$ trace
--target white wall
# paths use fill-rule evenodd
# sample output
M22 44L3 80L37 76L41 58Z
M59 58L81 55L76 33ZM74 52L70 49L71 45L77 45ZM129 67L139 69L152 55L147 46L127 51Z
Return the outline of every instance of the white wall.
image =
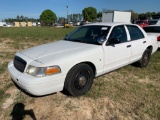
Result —
M131 13L129 12L115 11L114 12L114 21L112 22L125 22L130 23L131 19Z
M108 12L103 12L102 15L102 22L125 22L130 23L131 17L131 12L116 11L110 11Z

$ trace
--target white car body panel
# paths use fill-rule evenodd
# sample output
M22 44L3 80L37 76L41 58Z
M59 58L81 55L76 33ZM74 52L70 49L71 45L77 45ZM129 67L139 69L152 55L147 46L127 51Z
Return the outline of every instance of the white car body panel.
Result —
M29 49L25 51L19 52L22 54L27 56L32 59L41 63L41 67L49 66L54 65L58 65L64 71L61 73L65 74L75 65L82 62L90 62L94 64L97 70L97 73L102 73L103 71L103 54L98 54L102 52L103 52L102 46L93 45L82 43L77 42L73 42L61 40L62 41L59 41L48 44L43 45ZM35 63L30 62L30 65L34 65L35 67ZM42 51L46 50L45 51L45 52ZM38 64L37 68L39 66ZM67 67L66 65L67 63Z
M131 47L129 48L126 47L132 43L128 42L125 42L127 43L117 44L113 46L104 46L104 65L105 69L104 67L105 72L108 72L121 67L126 65L129 64L130 59L131 55Z
M149 35L156 35L154 36L159 37L160 35L160 33L146 33ZM160 49L160 41L158 41L158 46Z
M155 24L157 25L149 25L144 28L153 27L159 27L160 29L160 20L156 20L159 21ZM147 32L148 35L153 35L157 37L159 37L160 35L160 33L157 33L153 31L151 32ZM160 41L158 41L158 46L160 49Z
M39 96L41 95L45 95L46 93L49 94L59 91L63 90L65 76L61 75L48 76L44 78L45 77L37 78L36 77L26 74L27 73L22 73L16 70L14 66L13 67L13 62L14 61L10 62L8 66L10 75L12 79L14 82L15 83L21 88L25 91L33 95ZM54 88L53 86L54 84Z
M8 66L9 73L13 81L21 88L31 94L37 96L44 95L56 92L63 90L65 79L68 72L72 67L76 65L81 63L92 64L95 68L95 77L96 77L129 64L137 60L141 59L143 53L148 46L152 46L153 48L152 53L153 53L157 50L158 46L157 42L154 42L157 40L151 40L156 38L153 36L148 37L148 36L145 32L145 38L136 42L131 42L130 39L129 33L125 27L127 35L128 40L129 41L124 43L113 45L115 46L107 46L105 45L107 41L107 40L103 43L103 45L97 45L89 44L78 42L74 42L62 40L55 42L42 45L35 47L16 53L16 56L18 56L27 62L25 69L23 73L18 71L14 66L13 61L10 62ZM28 74L26 72L28 65L32 65L38 67L44 67L53 66L55 65L60 67L61 71L61 73L43 77L35 77ZM122 23L97 23L95 24L88 24L91 25L107 25L112 27L113 28L114 26L124 24ZM147 41L145 45L143 45L143 41ZM110 32L109 32L107 37L106 39L108 39Z

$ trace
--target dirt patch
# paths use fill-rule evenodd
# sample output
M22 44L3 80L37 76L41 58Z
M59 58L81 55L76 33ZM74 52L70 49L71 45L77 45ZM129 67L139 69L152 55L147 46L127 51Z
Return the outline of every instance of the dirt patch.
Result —
M14 102L14 101L16 97L16 95L18 92L17 88L16 90L15 87L12 87L8 89L5 93L10 95L10 97L6 99L4 103L2 104L2 108L5 109L9 108Z
M130 116L125 116L124 113L117 109L119 106L108 98L107 97L98 99L94 99L83 97L78 98L68 97L63 94L59 92L59 93L49 96L38 98L34 98L34 100L23 103L25 107L24 110L25 111L29 111L33 114L27 114L24 115L26 120L27 120L31 119L33 115L39 120L49 119L58 120L76 120L74 119L81 120L100 120L119 119L117 118L124 119L128 119L129 117ZM13 116L11 116L7 118L9 119Z
M14 52L16 50L14 48L10 47L10 44L13 44L13 40L12 40L8 38L3 39L1 38L0 48L0 52Z

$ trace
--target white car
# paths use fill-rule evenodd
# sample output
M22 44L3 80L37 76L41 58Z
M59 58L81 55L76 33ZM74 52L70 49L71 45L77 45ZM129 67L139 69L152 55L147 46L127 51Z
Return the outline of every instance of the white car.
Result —
M140 67L145 67L149 64L151 54L157 50L158 46L157 41L155 36L148 36L144 30L137 25L121 23L96 23L92 24L88 24L80 27L71 33L62 40L55 42L42 45L35 47L16 53L14 60L9 63L8 67L9 73L14 83L22 89L27 92L33 95L38 96L44 95L60 91L65 90L69 93L74 96L78 96L83 95L91 88L94 78L101 75L137 61L139 62Z
M151 25L144 27L145 32L149 35L153 35L157 36L157 39L159 46L160 49L160 24L158 25Z

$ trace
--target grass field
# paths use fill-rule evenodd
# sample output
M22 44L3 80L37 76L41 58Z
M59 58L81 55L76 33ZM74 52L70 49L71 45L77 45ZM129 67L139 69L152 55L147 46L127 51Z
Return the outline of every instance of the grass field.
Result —
M25 118L23 119L28 120L35 118L38 120L46 120L50 119L55 120L67 120L65 119L73 120L77 119L78 120L111 120L109 119L120 120L128 119L132 120L136 119L149 120L160 120L160 49L152 56L149 66L145 68L140 68L133 65L129 65L100 77L96 78L90 91L84 96L75 98L64 94L60 92L50 95L42 97L32 97L18 90L12 82L10 77L7 71L8 62L12 60L16 52L38 45L58 40L63 39L65 35L76 28L60 28L38 27L33 27L29 28L0 28L0 85L0 120L5 120Z

